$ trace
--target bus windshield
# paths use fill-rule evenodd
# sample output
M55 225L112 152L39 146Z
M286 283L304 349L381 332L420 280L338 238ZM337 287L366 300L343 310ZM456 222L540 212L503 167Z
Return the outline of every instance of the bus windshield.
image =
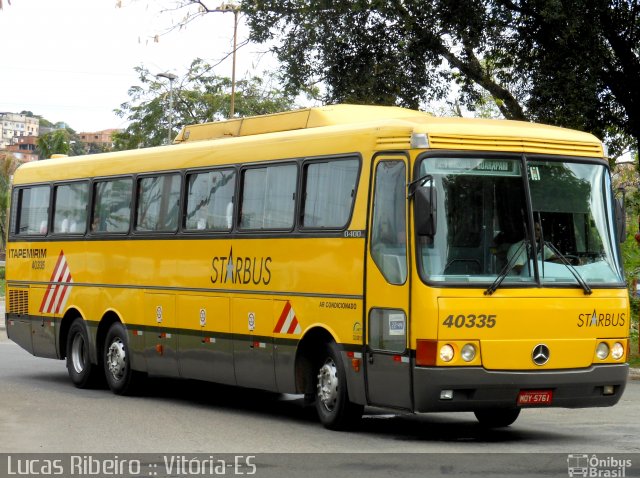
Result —
M464 282L486 283L501 278L503 284L590 285L620 284L623 280L615 237L610 179L607 168L603 164L520 158L462 157L426 157L421 161L417 177L424 178L418 186L430 190L430 211L420 210L421 204L416 203L416 220L423 214L433 214L435 230L427 236L418 231L417 246L418 267L424 281L457 283Z

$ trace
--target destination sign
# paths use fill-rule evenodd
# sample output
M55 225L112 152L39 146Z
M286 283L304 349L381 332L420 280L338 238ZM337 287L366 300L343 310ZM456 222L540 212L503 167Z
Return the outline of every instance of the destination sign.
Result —
M477 158L455 158L428 158L422 164L422 172L429 174L457 174L480 175L503 176L521 176L520 162L515 160Z

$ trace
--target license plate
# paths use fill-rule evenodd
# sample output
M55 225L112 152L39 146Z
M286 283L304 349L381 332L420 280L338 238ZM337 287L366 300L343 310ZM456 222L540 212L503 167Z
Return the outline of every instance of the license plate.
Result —
M551 405L553 393L552 390L523 390L518 393L517 406L522 406Z

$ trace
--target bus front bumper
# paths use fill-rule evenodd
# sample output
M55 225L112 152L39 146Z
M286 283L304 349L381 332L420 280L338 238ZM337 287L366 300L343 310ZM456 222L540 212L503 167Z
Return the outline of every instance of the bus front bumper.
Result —
M481 368L461 368L443 367L437 368L415 367L413 379L415 412L454 411L470 411L492 408L511 408L518 407L518 397L521 391L551 391L551 402L527 406L543 407L547 406L572 408L612 406L618 402L624 390L629 372L628 364L595 365L586 369L538 371L492 371Z

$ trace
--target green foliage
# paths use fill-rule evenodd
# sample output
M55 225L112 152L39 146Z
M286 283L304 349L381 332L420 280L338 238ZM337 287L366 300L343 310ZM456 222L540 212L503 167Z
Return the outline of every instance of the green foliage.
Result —
M533 2L521 0L435 0L428 2L365 0L338 2L302 0L243 0L241 7L251 30L251 41L272 42L274 51L282 65L280 73L289 92L294 92L319 83L327 85L324 101L401 105L416 108L432 100L441 100L451 93L451 84L455 81L460 102L472 110L483 103L483 95L489 94L502 115L509 119L533 120L589 131L607 140L614 156L633 143L637 151L640 138L640 90L636 84L640 74L640 19L635 1L575 0L541 0Z
M78 154L98 154L107 152L111 150L110 146L102 143L80 143L80 147L82 150L82 152Z
M640 191L638 187L640 183L640 179L636 168L622 165L618 165L613 176L614 190L623 187L626 192L627 229L628 233L625 242L620 245L625 272L625 278L629 288L631 316L631 328L630 332L632 341L630 361L635 366L640 366L640 356L638 352L638 336L640 305L640 299L637 295L637 285L640 281L640 245L635 239L635 235L639 230L638 218L640 214Z
M42 117L39 117L39 123L40 127L45 127L52 128L54 127L53 123L46 119Z
M640 298L636 294L636 285L640 280L640 247L634 236L636 231L634 227L632 229L626 240L622 245L622 252L625 270L625 277L629 287L630 297L631 319L631 327L630 332L632 345L631 348L630 362L635 366L640 366L640 357L638 353L638 341Z
M160 145L166 143L169 125L170 93L173 97L173 130L170 137L175 136L182 125L214 121L228 117L231 97L231 79L224 77L219 77L213 74L213 68L201 59L195 59L186 74L173 82L172 92L166 79L159 79L142 66L135 68L139 75L140 84L131 87L129 91L130 101L122 104L115 112L131 122L123 132L114 134L115 149L119 150ZM236 81L235 104L235 115L240 117L272 113L292 109L294 105L294 97L270 86L269 82L257 77Z
M0 152L0 235L0 250L5 250L5 246L7 215L10 200L9 195L10 178L20 163L10 153L4 152Z
M54 154L69 154L70 150L70 133L65 129L59 129L38 137L37 148L41 159L49 159Z

